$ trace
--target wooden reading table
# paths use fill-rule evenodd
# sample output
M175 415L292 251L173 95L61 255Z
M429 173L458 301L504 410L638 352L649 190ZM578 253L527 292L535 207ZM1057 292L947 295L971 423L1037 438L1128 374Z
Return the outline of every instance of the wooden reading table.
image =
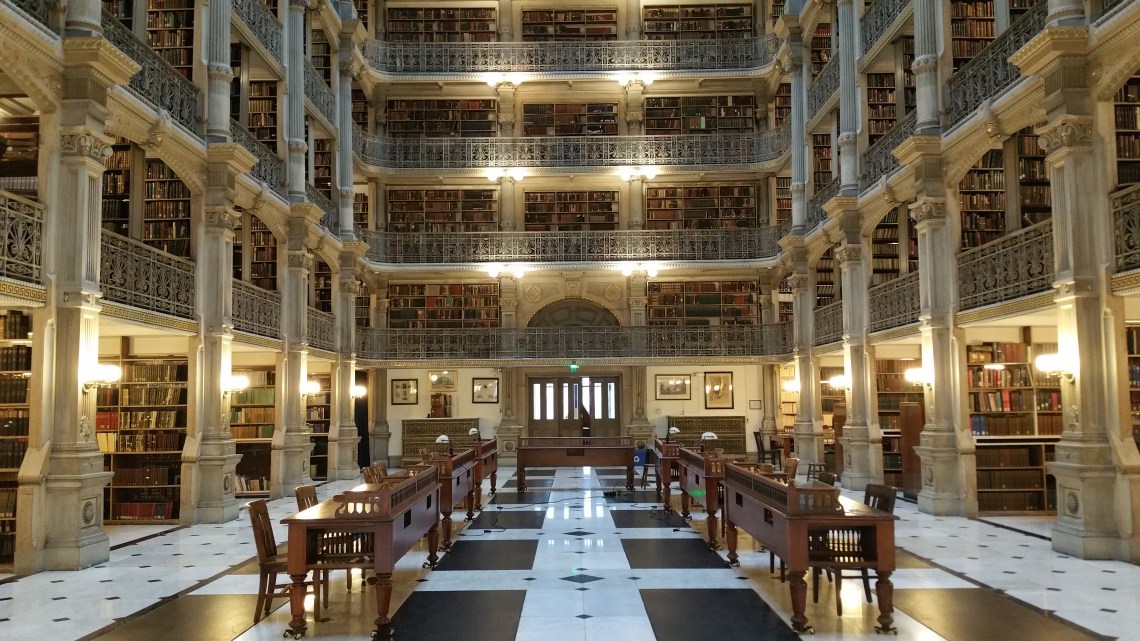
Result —
M307 630L305 616L306 576L310 570L365 568L374 570L376 578L376 638L384 637L391 620L388 616L393 588L391 579L395 563L426 534L428 541L428 558L425 567L436 567L437 555L440 488L438 469L433 465L414 465L375 484L364 484L282 520L288 527L287 570L293 582L290 597L291 621L285 635L299 640Z
M441 488L439 505L442 516L443 533L442 548L449 551L452 545L452 515L455 505L462 501L466 508L466 521L474 519L474 508L475 504L474 491L478 480L475 469L477 459L475 449L466 449L458 453L442 452L432 452L426 463L434 466L438 469Z
M682 518L689 519L691 498L695 498L705 506L709 545L713 549L717 549L717 513L719 509L719 484L723 477L725 464L729 460L713 452L705 452L687 447L681 447L678 451L677 463L679 472L679 483L681 494Z
M521 493L526 489L526 480L525 471L527 467L618 466L627 467L627 487L632 491L634 479L634 455L635 447L630 437L529 437L520 439L517 455L517 491Z
M671 500L671 484L673 479L679 479L679 468L678 464L679 448L684 447L696 447L695 443L690 439L686 441L681 441L675 438L668 438L655 437L653 448L656 459L655 463L656 491L658 496L662 498L663 509L667 512L673 512Z
M815 481L801 486L794 482L787 484L752 471L744 466L729 464L724 469L726 533L729 563L737 564L737 525L786 562L793 611L792 624L796 632L814 632L805 615L807 585L804 577L810 567L837 569L864 568L874 569L877 576L876 589L880 613L876 632L898 632L893 625L893 586L889 578L895 568L894 515L840 496L837 488Z
M497 478L497 439L477 439L475 443L476 455L475 474L477 478L477 486L475 492L476 510L483 510L482 497L482 481L490 476L490 495L496 494Z

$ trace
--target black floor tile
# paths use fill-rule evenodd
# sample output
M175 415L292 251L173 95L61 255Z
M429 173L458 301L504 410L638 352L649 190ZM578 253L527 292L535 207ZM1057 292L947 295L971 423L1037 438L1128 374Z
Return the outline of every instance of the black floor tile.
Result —
M692 641L696 639L714 639L718 641L794 641L800 639L760 597L756 592L750 589L655 589L639 590L657 641Z
M631 569L677 569L700 568L726 568L725 561L715 552L709 549L707 543L702 539L695 538L691 539L622 539L622 544Z
M483 541L461 540L455 542L451 550L444 555L434 571L509 570L532 569L538 544L537 539L522 541Z
M616 527L624 529L629 528L683 528L688 529L691 525L675 513L668 513L658 510L622 510L614 509L610 513Z
M521 493L517 492L501 492L497 493L492 500L487 503L490 505L497 505L544 504L550 502L550 492L544 491L526 491Z
M553 487L554 478L531 478L528 472L527 483L527 488L533 488L538 487L545 488L549 488ZM503 488L517 488L517 479L511 479L502 485Z
M991 590L975 589L895 589L894 594L894 606L950 641L1009 641L1011 630L1016 630L1018 639L1046 639L1050 641L1092 641L1101 637L1089 634L1054 617L1044 616L1037 610Z
M413 592L392 618L393 639L409 641L499 641L515 639L525 596L525 591L491 591L435 591Z
M485 529L541 529L545 520L546 512L529 510L503 510L491 509L485 511L470 524L468 532L478 533Z
M591 469L595 476L609 476L625 478L626 474L626 468L622 467L599 467ZM635 469L635 476L639 469Z
M613 497L606 497L607 503L611 505L630 504L635 504L643 506L655 506L660 507L663 503L653 490L637 490L631 491L624 489L624 482L621 488L618 488L617 494ZM612 490L607 484L606 491Z
M527 478L534 477L554 477L556 474L557 468L535 468L527 467Z
M128 619L121 625L104 635L99 636L100 641L152 641L158 637L166 641L230 641L252 626L256 595L187 595L173 600L140 616ZM276 599L273 607L288 607L288 600Z

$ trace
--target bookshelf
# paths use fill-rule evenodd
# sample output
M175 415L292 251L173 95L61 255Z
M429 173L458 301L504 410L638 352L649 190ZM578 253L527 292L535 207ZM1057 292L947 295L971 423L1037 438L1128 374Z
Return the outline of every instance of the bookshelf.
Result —
M846 400L845 390L831 386L828 381L834 377L844 375L844 367L840 366L819 367L820 392L820 398L823 423L826 433L832 428L837 406L845 406Z
M1117 187L1140 182L1140 75L1131 77L1117 93L1114 99L1114 116L1116 131L1116 155Z
M654 187L646 189L646 229L706 229L751 228L758 226L757 207L757 189L755 185L707 185L696 187Z
M3 138L7 146L0 158L0 187L33 200L39 200L38 185L43 182L39 178L38 160L40 145L40 120L38 115L24 116L5 115L0 112L0 138Z
M900 221L905 224L907 235L907 239L906 258L908 267L907 273L919 270L918 247L918 233L917 226L909 217L909 210L907 205L901 205L897 208L900 213Z
M782 16L784 12L785 4L784 0L772 0L770 4L770 21L773 26Z
M1051 195L1048 171L1045 162L1045 153L1039 145L1038 138L1033 132L1032 127L1027 127L1018 132L1014 137L1019 208L1020 208L1020 227L1027 227L1051 218Z
M330 265L323 260L315 259L312 277L312 307L320 311L331 313L333 309L332 291L333 287L333 274Z
M834 247L828 247L818 260L815 269L816 307L822 307L838 300L838 279L839 275L837 263L834 257Z
M355 322L357 327L372 327L372 311L371 296L368 294L362 294L355 297Z
M245 230L248 217L244 214L244 210L239 206L235 206L235 210L238 212L240 217L237 224L234 229L234 236L232 246L232 275L234 279L241 280L245 280L246 269L245 266Z
M144 243L173 255L185 258L190 258L191 212L190 190L163 161L156 159L147 159L145 164L144 207L142 229L142 239Z
M912 67L915 57L914 40L913 36L905 36L896 41L896 46L901 56L901 61L898 66L901 67L902 75L904 113L909 113L917 107L915 78Z
M332 138L314 138L313 143L313 186L326 197L333 199L333 161L334 151Z
M867 73L866 78L868 145L873 144L892 129L896 122L897 95L896 90L896 73Z
M618 223L618 190L589 190L585 191L527 191L524 195L524 231L585 231L616 230Z
M353 221L354 227L358 230L364 230L371 229L370 222L371 216L369 202L369 194L357 192L353 196Z
M682 282L654 281L647 284L648 299L647 313L649 325L678 325L697 326L720 325L749 325L761 323L757 299L760 289L757 281L688 281Z
M703 4L699 5L654 5L642 7L643 31L647 40L693 40L716 39L742 39L751 37L754 33L753 8L751 4Z
M182 446L186 438L188 361L181 357L142 358L123 356L118 363L122 369L122 379L119 383L99 386L96 393L96 433L99 446L104 455L104 469L113 473L111 483L105 490L105 521L166 521L179 519Z
M590 135L617 135L617 105L613 103L534 103L523 105L523 116L524 136L567 136Z
M780 378L780 426L783 433L790 435L793 430L798 410L799 392L794 390L785 389L785 385L795 380L795 366L781 366L779 370ZM792 452L784 452L785 456Z
M886 434L891 431L896 439L901 428L900 410L902 403L924 403L924 387L918 383L911 383L905 380L904 374L907 369L922 366L918 361L895 359L879 359L875 361L876 367L877 406L880 426L884 433L884 452L886 448ZM901 478L899 483L888 483L897 486L901 484Z
M410 284L390 285L388 294L389 304L388 327L395 329L425 328L430 329L475 328L491 328L499 326L499 287L497 283L480 283L476 284L438 284L416 285Z
M18 472L29 444L30 408L28 393L32 367L31 316L19 311L9 310L0 312L0 568L14 563L17 512Z
M996 239L1004 234L1006 230L1005 222L1006 210L1005 175L1003 165L1003 152L999 150L990 150L968 171L959 183L959 202L962 220L962 249L976 247Z
M900 226L898 208L889 211L871 233L871 287L896 279L903 270L901 263Z
M499 205L497 189L464 188L454 189L403 189L389 188L387 192L388 232L487 232L497 230Z
M277 152L278 128L278 112L277 108L278 86L277 81L250 81L249 86L248 115L246 125L255 138L275 153Z
M326 480L328 475L328 437L331 420L331 380L329 376L310 376L311 380L317 381L320 387L320 391L306 396L305 416L307 428L313 448L310 455L310 478L314 480Z
M102 9L115 17L129 29L133 29L134 0L102 0Z
M271 446L276 424L276 401L275 372L272 367L246 370L234 370L233 374L248 376L250 387L232 393L230 403L230 426L237 450L243 457L236 467L235 495L241 497L258 497L269 496L271 479Z
M1034 6L1041 0L1009 0L1009 7L1010 23L1012 23Z
M369 29L371 17L371 0L353 0L353 4L361 24L365 30Z
M452 394L444 393L432 393L430 397L429 414L428 418L451 418L453 414L453 401Z
M792 214L792 195L791 191L792 179L790 176L776 176L774 179L775 189L774 187L775 207L774 205L775 218L774 222L781 223L791 220Z
M790 282L789 277L785 277L779 283L776 294L778 302L777 314L780 322L793 320L794 313L793 292Z
M695 133L746 133L754 131L755 107L755 97L750 95L706 96L654 97L645 99L645 131L647 135L675 135Z
M366 95L364 91L358 87L354 86L351 91L351 117L353 122L362 129L367 131L369 120L369 103Z
M394 137L492 137L496 135L498 100L484 99L394 99L387 102L387 132Z
M833 177L831 134L812 134L812 163L814 192L818 192L832 181Z
M976 462L978 509L980 515L1055 512L1056 490L1054 479L1047 474L1046 463L1054 459L1055 447L1053 442L1040 441L1011 444L979 444L976 453Z
M387 13L387 40L395 42L490 42L496 40L497 31L496 18L496 8L399 8L389 7Z
M250 261L249 282L257 287L270 291L277 291L277 241L272 231L256 216L251 215L247 217L249 233L248 245L250 254Z
M1129 398L1131 418L1134 438L1140 433L1140 325L1127 325L1126 330L1126 340L1129 382ZM1140 439L1137 439L1137 446L1140 447Z
M333 54L331 46L324 31L320 29L312 29L309 55L309 59L315 69L319 74L326 84L331 88L332 84Z
M831 58L832 54L832 31L830 23L821 23L817 24L810 41L809 52L809 58L811 66L811 78L815 78Z
M996 26L993 0L953 0L950 4L953 71L957 71L967 62L981 53L996 36Z
M230 47L230 63L233 76L230 86L230 118L241 122L246 122L243 108L247 107L247 96L243 95L243 84L248 81L248 66L247 62L248 50L241 42L231 42Z
M134 146L130 141L121 139L112 146L112 154L105 162L105 169L103 175L102 228L123 236L130 236L130 219L131 177L135 159Z
M791 116L792 104L791 83L782 83L777 86L777 90L773 97L773 127L779 127Z
M521 16L522 37L523 41L583 40L590 41L601 41L616 40L618 35L617 12L616 8L594 8L563 10L537 9L523 8Z
M188 79L192 79L194 56L194 41L195 3L191 0L150 0L147 10L147 44L179 73Z

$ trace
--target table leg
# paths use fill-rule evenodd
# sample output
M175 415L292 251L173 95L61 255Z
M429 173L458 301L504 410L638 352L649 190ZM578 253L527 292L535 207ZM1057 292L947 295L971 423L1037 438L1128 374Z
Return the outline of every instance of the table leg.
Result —
M626 474L627 482L626 486L628 490L632 492L634 489L634 466L631 462L627 467L627 476Z
M662 487L662 494L663 510L667 513L672 513L673 511L671 500L671 478L666 478ZM669 473L668 467L665 472ZM658 483L661 483L660 479Z
M719 502L718 485L714 483L712 488L706 491L706 498L705 502L708 513L707 521L709 533L709 545L711 549L717 549L719 546L717 542L717 528L718 522L717 515L719 511Z
M291 573L292 584L290 591L290 608L291 618L288 633L295 638L299 638L305 634L307 627L305 616L305 599L307 592L306 579L307 573L296 575ZM320 599L319 592L315 598Z
M445 550L449 550L452 544L451 539L452 527L451 510L450 508L446 511L441 513L441 519L443 526L443 537L442 548Z
M662 464L660 458L654 464L655 469L656 495L660 498L662 495Z
M726 514L726 543L728 551L727 558L730 565L735 566L739 565L737 550L738 542L738 533L735 525L728 519Z
M681 497L682 518L688 520L690 517L690 503L691 499L683 484L680 489Z
M807 585L805 579L806 571L788 571L788 583L792 603L793 615L791 619L793 630L800 633L814 633L814 628L806 624L808 620L805 614L807 593Z
M879 625L875 627L875 631L881 633L894 632L897 636L898 630L893 625L893 585L890 580L891 572L877 572L876 590L879 606L880 613L877 620Z
M438 561L439 557L437 552L439 540L438 523L434 523L430 528L427 535L428 547L428 559L426 563L426 567L434 568Z
M492 469L490 477L490 495L496 495L497 477L497 463L496 467Z
M718 520L715 512L710 509L710 512L706 519L709 540L708 544L711 549L717 549L719 546L717 542L717 532Z
M390 636L389 628L391 620L388 616L393 590L392 573L377 573L375 586L377 617L374 622L376 627L373 638L378 640Z
M466 515L466 521L472 521L474 517L475 503L475 494L474 489L470 492L469 492L466 498L466 506L467 510Z
M525 491L526 485L525 479L526 479L525 471L525 467L519 465L517 472L517 492L521 493Z
M478 511L483 511L482 494L482 477L481 473L478 477L478 484L473 488L474 504L474 509Z

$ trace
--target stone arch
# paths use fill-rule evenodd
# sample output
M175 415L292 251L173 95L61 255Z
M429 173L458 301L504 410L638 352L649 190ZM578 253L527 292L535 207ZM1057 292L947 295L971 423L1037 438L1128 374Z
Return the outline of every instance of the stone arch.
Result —
M580 298L570 298L551 303L537 311L529 320L527 327L620 327L620 322L616 315L609 309L599 304Z

